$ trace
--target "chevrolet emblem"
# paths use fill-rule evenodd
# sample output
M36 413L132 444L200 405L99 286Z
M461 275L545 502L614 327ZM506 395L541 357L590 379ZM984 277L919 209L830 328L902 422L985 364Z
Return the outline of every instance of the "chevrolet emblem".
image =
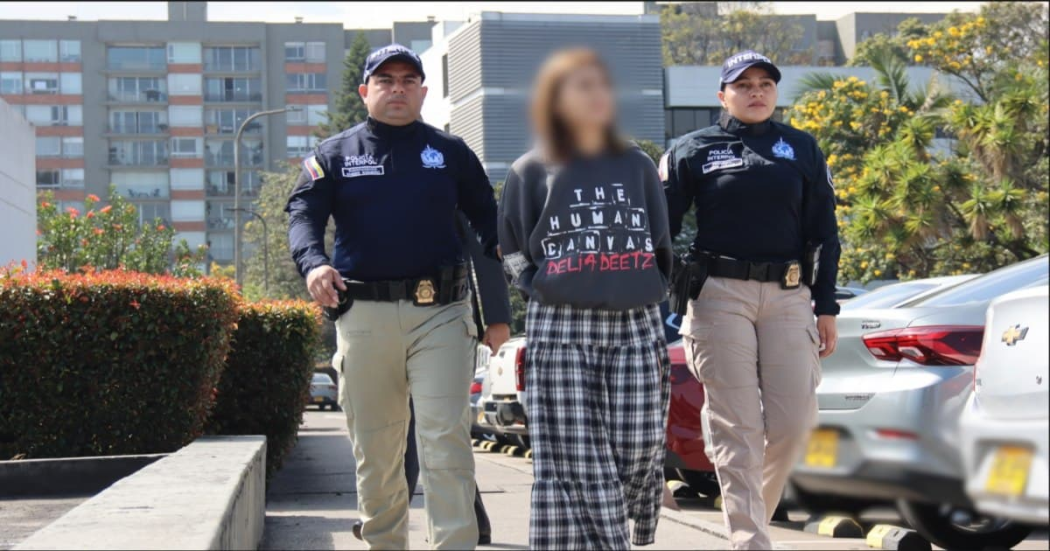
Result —
M415 292L416 303L420 305L426 305L434 303L435 299L435 289L433 281L429 279L422 279L417 285Z
M1013 346L1018 342L1025 339L1028 331L1030 327L1021 327L1019 324L1007 329L1002 335L1001 341L1008 346Z

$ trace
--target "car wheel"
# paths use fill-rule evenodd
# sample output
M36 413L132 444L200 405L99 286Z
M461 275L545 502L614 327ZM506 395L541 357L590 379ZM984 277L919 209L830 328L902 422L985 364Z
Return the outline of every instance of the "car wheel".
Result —
M717 477L714 472L706 472L681 469L677 469L678 474L686 483L691 489L711 498L719 496L721 491Z
M901 516L922 536L934 544L947 549L976 550L991 548L1009 549L1021 542L1032 532L1031 528L1009 520L984 516L967 508L945 504L939 505L900 500L898 506Z
M531 443L530 439L528 435L523 435L516 434L509 436L512 444L524 450L531 449Z
M876 503L864 500L835 495L808 492L793 484L791 488L796 505L814 515L829 513L837 513L849 516L856 516Z

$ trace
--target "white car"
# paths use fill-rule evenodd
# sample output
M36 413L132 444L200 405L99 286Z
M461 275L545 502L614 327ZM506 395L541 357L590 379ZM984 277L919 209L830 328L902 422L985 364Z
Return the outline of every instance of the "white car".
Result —
M525 406L525 365L526 341L524 337L516 337L507 341L489 360L488 375L484 380L480 399L478 401L475 423L487 432L495 435L498 441L514 444L524 448L530 447Z
M976 365L974 391L963 413L961 424L962 451L966 472L966 490L979 511L1028 523L1044 525L1050 524L1049 494L1050 446L1048 442L1050 407L1050 362L1048 358L1050 324L1049 287L1045 286L1010 293L993 301L987 311L982 353Z

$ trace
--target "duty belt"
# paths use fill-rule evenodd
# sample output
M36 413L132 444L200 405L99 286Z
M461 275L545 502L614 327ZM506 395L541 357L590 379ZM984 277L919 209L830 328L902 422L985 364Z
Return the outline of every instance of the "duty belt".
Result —
M718 256L706 256L708 276L722 277L743 280L753 280L763 282L779 282L784 289L796 289L802 284L802 272L800 262L792 261L786 263L764 262L753 262Z
M347 291L338 291L339 299L338 308L324 308L324 315L333 322L350 309L355 301L395 302L401 300L411 300L417 306L443 305L463 300L467 297L469 291L468 274L468 265L464 263L440 268L435 275L399 280L371 281L367 282L343 279Z

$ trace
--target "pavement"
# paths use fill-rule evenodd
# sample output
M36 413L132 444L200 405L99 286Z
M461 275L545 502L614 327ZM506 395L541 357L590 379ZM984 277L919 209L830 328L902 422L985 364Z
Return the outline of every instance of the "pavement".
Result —
M6 499L0 499L0 551L11 549L36 531L57 519L81 503L89 499L92 495L77 495L71 496L24 497Z
M353 537L351 527L357 517L353 454L342 413L320 412L310 409L299 432L299 442L269 486L265 528L261 549L366 549L366 545ZM529 500L533 478L531 460L475 450L478 484L493 526L493 544L478 549L528 549ZM728 541L703 530L706 525L684 519L677 520L665 515L659 525L655 545L640 549L725 549ZM409 523L409 545L411 549L427 549L425 516L420 486L411 500Z

